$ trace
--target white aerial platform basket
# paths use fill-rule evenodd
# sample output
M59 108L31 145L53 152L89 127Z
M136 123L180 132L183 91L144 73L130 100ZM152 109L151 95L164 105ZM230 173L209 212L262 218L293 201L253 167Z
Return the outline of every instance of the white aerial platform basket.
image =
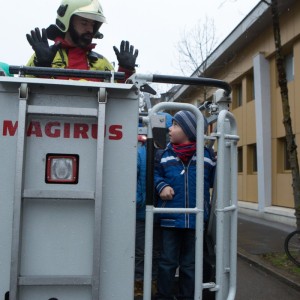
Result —
M8 299L8 290L10 300L39 300L43 299L86 300L133 299L134 261L135 210L138 104L138 93L135 85L81 81L72 81L48 79L0 77L0 158L1 162L0 175L0 299ZM47 154L75 155L79 156L78 183L68 184L46 183L46 160Z
M174 103L160 103L153 108L145 119L148 125L147 146L147 185L144 288L144 300L151 300L152 243L154 214L172 211L167 209L154 207L153 171L154 165L154 142L150 120L158 111L186 109L194 113L197 119L197 200L195 208L173 208L177 213L196 213L195 299L201 300L203 291L208 290L215 293L215 300L234 299L236 290L237 166L237 145L238 139L235 119L228 110L231 88L226 82L208 78L194 78L163 75L133 74L125 84L114 82L125 74L119 73L10 66L10 73L19 73L20 77L0 77L0 269L0 299L9 300L127 300L134 299L134 280L137 153L140 91L152 93L152 88L146 83L153 82L218 87L217 96L211 107L212 116L217 123L217 131L209 137L203 135L204 121L199 109L190 104ZM203 282L203 175L204 169L203 148L204 142L217 141L218 147L217 178L218 183L215 187L210 221L207 236L211 237L215 272L213 282ZM111 82L100 82L48 79L53 76L70 76L109 79ZM40 79L21 76L25 74L45 77Z

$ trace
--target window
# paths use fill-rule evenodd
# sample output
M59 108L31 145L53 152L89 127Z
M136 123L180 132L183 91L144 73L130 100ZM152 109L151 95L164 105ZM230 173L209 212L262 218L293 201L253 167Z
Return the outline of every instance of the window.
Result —
M233 88L233 104L232 102L233 109L242 106L242 84L240 83L236 84L235 84Z
M285 66L286 76L288 82L294 80L294 57L293 52L292 52L285 56L284 61Z
M248 173L251 174L256 173L257 171L257 149L256 144L253 144L248 146Z
M238 172L241 173L243 172L243 149L242 147L238 147L237 152L238 150Z
M290 171L291 169L288 153L287 146L286 138L284 137L278 139L277 148L277 154L278 152L277 158L278 172L281 173L285 172L286 171Z
M284 161L283 159L284 163L284 170L291 170L291 166L290 164L288 152L287 145L287 143L285 139L284 146Z
M237 88L237 105L238 107L242 106L242 84L239 84Z
M257 172L257 148L255 143L253 146L252 144L252 158L253 156L252 161L252 166L253 172Z
M249 75L248 73L246 84L247 82L247 93L246 97L248 103L249 102L253 100L255 100L255 92L254 79L252 71Z

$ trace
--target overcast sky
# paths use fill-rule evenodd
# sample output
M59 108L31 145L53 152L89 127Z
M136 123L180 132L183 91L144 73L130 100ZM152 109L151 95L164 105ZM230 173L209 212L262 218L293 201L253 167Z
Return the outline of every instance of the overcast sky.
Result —
M256 5L260 0L184 0L100 0L108 23L102 25L101 31L104 35L104 40L95 40L97 44L96 51L104 56L110 61L116 61L115 55L112 46L119 46L121 39L129 40L139 51L137 62L139 64L138 73L181 75L177 65L177 50L176 46L182 36L184 29L193 27L206 16L214 19L217 40L221 42ZM26 64L33 51L26 39L26 33L36 27L42 28L54 23L56 16L56 12L61 0L1 0L0 37L1 44L0 49L0 60L13 65L19 65Z

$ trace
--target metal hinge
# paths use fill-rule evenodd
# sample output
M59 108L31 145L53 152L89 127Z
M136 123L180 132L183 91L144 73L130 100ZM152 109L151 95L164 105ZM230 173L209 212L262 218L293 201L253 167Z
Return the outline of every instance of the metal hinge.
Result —
M107 103L107 93L106 88L100 88L98 92L98 103L103 103L103 104Z
M22 83L19 89L19 99L21 99L28 100L29 92L29 88L27 84L28 83Z

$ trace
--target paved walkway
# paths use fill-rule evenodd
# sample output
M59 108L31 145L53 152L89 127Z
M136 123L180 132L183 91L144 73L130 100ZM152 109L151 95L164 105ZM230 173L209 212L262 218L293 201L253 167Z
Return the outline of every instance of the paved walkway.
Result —
M261 256L262 254L269 253L284 252L284 241L287 235L295 229L294 227L273 222L262 219L239 214L238 225L238 255L241 257L262 268L273 275L300 290L300 280L299 276L291 275L282 269L269 265Z

